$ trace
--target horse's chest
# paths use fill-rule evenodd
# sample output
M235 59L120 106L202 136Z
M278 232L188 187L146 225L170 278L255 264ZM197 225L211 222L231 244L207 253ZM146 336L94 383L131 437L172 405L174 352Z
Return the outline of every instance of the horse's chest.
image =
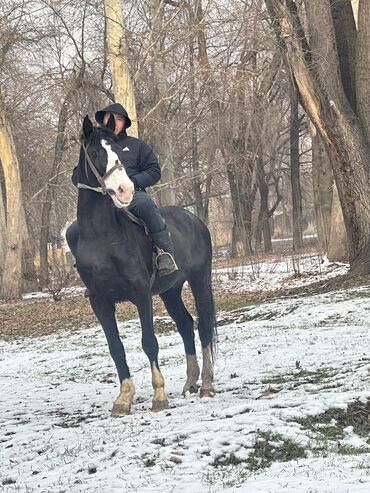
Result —
M101 245L88 244L80 242L79 249L80 254L77 255L77 268L81 278L85 284L92 292L111 293L112 297L127 297L127 293L132 292L132 285L136 283L138 274L141 266L129 261L129 259L125 259L120 245L116 252L113 244L110 244L110 248L102 248Z
M77 257L77 268L84 282L92 280L96 283L112 284L116 284L118 275L116 266L112 259L112 255L105 252L104 249L96 248L92 245L87 246L82 244L79 250L84 253Z

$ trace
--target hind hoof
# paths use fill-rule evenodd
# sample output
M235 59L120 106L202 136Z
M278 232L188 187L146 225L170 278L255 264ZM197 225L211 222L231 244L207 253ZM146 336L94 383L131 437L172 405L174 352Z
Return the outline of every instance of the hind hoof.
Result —
M200 391L200 397L208 397L213 398L215 395L215 391L213 387L209 388L201 388Z
M130 414L130 407L126 405L120 404L114 404L111 414L112 417L119 417L124 416Z
M196 385L185 385L182 392L182 394L185 398L187 392L189 392L191 394L197 394L199 389L199 386L195 384Z
M169 406L168 400L166 399L164 400L153 400L152 405L152 411L155 412L161 411L168 408Z

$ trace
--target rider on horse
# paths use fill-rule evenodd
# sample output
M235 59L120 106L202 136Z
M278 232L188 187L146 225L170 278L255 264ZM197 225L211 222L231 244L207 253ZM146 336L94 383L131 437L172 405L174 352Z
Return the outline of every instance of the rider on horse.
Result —
M135 191L133 199L127 209L145 223L150 237L157 250L156 262L159 276L167 275L178 270L173 257L173 245L169 232L157 206L145 190L159 181L161 173L158 161L152 149L144 142L134 137L128 136L125 130L131 126L131 121L125 108L120 104L114 103L95 113L95 118L97 123L102 126L107 126L110 116L114 118L115 125L114 132L117 137L117 143L122 150L120 159L125 168L126 172L132 183ZM73 254L73 246L77 245L78 237L78 225L76 221L67 230L67 240ZM78 179L78 166L73 171L72 181L77 187Z

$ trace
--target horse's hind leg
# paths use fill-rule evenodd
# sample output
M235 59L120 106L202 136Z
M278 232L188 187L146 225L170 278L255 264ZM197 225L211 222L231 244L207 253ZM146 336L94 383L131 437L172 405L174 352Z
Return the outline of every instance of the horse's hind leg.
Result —
M107 340L110 353L116 366L120 382L120 394L114 403L112 411L112 416L116 417L131 413L130 412L135 391L134 385L130 375L129 369L127 364L125 352L119 334L115 316L115 305L111 302L105 302L92 295L90 298L90 303L94 312L102 326Z
M213 385L213 371L212 352L214 344L215 326L215 321L214 304L211 283L211 279L210 272L203 272L196 275L192 275L189 279L190 286L193 293L198 316L198 331L201 342L203 359L202 364L202 383L200 393L200 397L213 397L215 393Z
M159 411L168 407L168 402L164 387L164 379L159 368L158 357L159 348L157 339L154 332L152 302L152 298L150 292L142 294L146 290L143 288L135 303L137 307L140 319L142 330L142 347L148 358L150 363L152 375L152 383L154 394L152 404L152 411Z
M186 355L187 369L187 379L182 393L185 397L186 392L197 393L198 389L197 381L200 375L200 371L197 360L194 340L193 319L185 307L181 298L182 285L178 285L165 292L160 295L170 316L172 317L183 340Z

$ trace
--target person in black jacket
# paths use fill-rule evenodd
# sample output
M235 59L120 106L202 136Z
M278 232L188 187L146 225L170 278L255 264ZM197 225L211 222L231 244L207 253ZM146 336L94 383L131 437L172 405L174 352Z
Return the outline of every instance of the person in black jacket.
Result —
M107 125L111 114L116 122L114 132L118 138L117 142L122 150L122 160L127 174L133 183L135 191L133 198L127 209L143 221L147 227L149 235L157 249L157 267L160 277L178 270L173 255L173 245L169 232L157 206L145 190L159 181L161 173L157 158L149 145L139 139L127 135L126 131L131 125L131 121L125 108L120 103L114 103L95 113L95 121L102 126ZM73 254L77 244L79 234L77 220L67 229L66 236L68 244ZM78 167L76 166L73 171L72 181L77 187L78 179Z

